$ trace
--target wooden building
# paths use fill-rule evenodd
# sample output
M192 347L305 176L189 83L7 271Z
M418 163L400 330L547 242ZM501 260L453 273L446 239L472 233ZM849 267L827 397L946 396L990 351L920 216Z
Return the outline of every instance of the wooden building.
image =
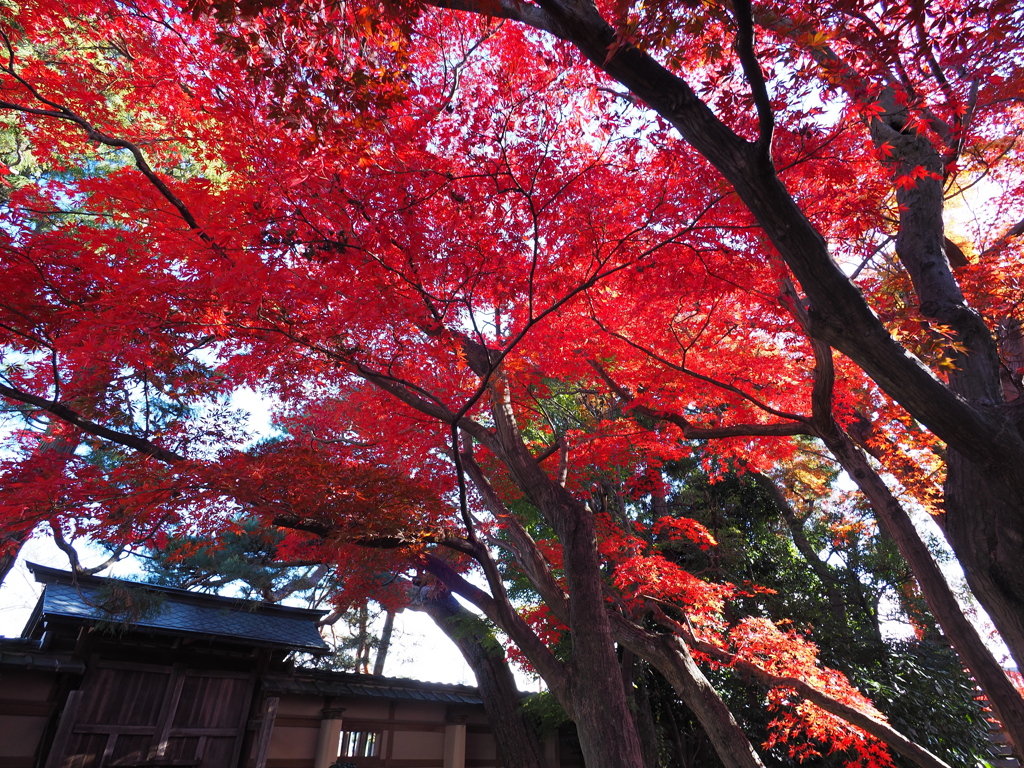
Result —
M168 766L183 768L327 768L331 766L395 768L499 768L492 734L476 688L307 669L289 661L295 653L319 655L327 650L315 626L322 613L95 577L75 577L64 571L34 565L30 568L45 589L22 638L0 638L0 768L132 768ZM549 768L567 768L580 763L577 749L565 735L546 744Z

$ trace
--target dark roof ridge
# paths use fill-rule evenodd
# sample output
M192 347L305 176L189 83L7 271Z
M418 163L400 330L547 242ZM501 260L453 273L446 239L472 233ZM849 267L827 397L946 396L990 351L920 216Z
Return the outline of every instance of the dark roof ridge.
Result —
M396 678L339 671L310 669L298 667L286 673L267 673L262 678L264 690L275 694L324 696L334 698L373 698L397 701L429 701L447 704L476 706L482 704L482 698L478 688L459 684L435 683L402 678Z

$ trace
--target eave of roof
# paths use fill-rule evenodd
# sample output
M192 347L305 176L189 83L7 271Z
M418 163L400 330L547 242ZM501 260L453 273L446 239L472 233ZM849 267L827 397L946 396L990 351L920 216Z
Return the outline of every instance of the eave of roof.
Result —
M39 643L22 638L0 638L0 668L5 668L41 670L77 674L85 674L85 665L83 661L71 658L68 654L53 653L42 649Z

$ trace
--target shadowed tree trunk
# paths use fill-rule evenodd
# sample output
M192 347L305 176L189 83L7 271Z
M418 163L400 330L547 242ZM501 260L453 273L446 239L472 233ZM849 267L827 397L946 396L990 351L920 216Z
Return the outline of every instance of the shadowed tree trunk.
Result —
M526 719L521 703L521 697L505 658L504 651L490 630L480 618L465 608L448 592L434 591L411 606L427 614L458 648L474 673L488 719L494 732L497 749L503 765L513 768L544 768L543 749L532 726Z
M373 670L373 675L382 675L393 632L395 613L394 611L387 611L379 642Z
M622 673L628 702L636 723L643 751L645 768L658 768L658 747L659 739L653 716L644 667L633 652L627 649L622 650Z

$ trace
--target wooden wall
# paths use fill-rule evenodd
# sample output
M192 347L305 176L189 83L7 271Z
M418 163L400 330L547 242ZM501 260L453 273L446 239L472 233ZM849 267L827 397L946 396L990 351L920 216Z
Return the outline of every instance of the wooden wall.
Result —
M0 768L33 768L37 751L57 706L54 701L57 674L36 670L6 669L0 671Z
M255 678L251 673L188 669L183 665L162 666L101 660L91 662L80 689L69 694L45 768L100 768L104 766L120 766L126 768L158 760L193 768L224 768L238 763Z
M50 670L0 667L0 768L134 768L144 763L193 768L326 768L344 731L372 734L377 745L372 754L340 758L360 768L503 768L498 762L492 732L480 705L363 697L268 694L262 690L255 664L237 657L224 661L228 669L217 668L217 658L207 655L173 663L175 653L151 653L149 657L105 647L89 657L84 675ZM550 768L558 768L559 758L553 751Z

